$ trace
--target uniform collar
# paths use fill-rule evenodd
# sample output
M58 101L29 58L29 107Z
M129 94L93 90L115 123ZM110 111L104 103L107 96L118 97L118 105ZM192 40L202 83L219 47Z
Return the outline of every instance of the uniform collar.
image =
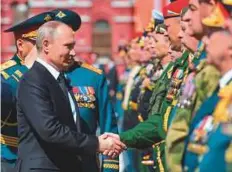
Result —
M219 85L221 89L222 88L226 86L229 82L231 79L232 81L232 69L230 70L223 75L219 81Z
M52 75L56 80L58 79L60 72L57 70L51 65L46 62L42 59L41 58L37 58L37 60L36 61L43 65Z
M16 61L17 64L24 65L24 60L22 60L16 53L12 59L12 60Z

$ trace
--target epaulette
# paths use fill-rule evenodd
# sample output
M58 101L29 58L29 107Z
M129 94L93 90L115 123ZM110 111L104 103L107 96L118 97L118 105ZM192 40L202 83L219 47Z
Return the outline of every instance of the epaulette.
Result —
M1 64L1 71L2 71L16 65L17 64L16 61L12 60L8 60L10 61L6 61L5 63Z
M6 81L10 76L9 75L9 74L4 71L1 71L1 74Z
M81 67L86 68L99 74L102 74L102 70L94 67L95 66L90 65L86 63L82 63L81 66Z

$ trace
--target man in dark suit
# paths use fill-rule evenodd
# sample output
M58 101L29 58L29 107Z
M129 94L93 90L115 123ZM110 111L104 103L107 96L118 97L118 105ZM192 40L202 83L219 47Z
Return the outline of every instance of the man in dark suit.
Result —
M107 138L107 135L102 135L98 137L81 133L78 107L77 107L72 93L63 73L69 66L72 61L75 54L74 48L75 44L75 40L73 30L67 25L56 21L52 21L46 23L39 28L37 35L36 45L39 57L30 70L25 74L20 82L17 97L18 102L17 105L18 129L19 135L18 160L16 167L17 171L27 172L26 171L42 172L46 171L75 172L81 171L81 156L84 154L94 154L100 152L113 157L121 152L126 146L121 142L111 138Z

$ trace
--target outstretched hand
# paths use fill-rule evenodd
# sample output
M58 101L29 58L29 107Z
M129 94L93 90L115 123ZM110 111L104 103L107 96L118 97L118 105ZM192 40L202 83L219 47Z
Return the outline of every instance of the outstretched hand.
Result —
M103 154L112 158L114 158L118 156L122 151L126 149L126 145L120 141L120 139L118 135L116 134L110 133L106 133L98 137L99 141L99 152L103 153Z

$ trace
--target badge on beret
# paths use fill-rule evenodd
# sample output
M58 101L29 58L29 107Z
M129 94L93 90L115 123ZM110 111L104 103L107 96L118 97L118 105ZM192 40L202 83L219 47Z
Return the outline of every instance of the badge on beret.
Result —
M58 18L62 18L66 16L66 14L65 14L61 11L56 15Z
M48 22L48 21L52 20L52 18L48 13L44 19L44 21Z

